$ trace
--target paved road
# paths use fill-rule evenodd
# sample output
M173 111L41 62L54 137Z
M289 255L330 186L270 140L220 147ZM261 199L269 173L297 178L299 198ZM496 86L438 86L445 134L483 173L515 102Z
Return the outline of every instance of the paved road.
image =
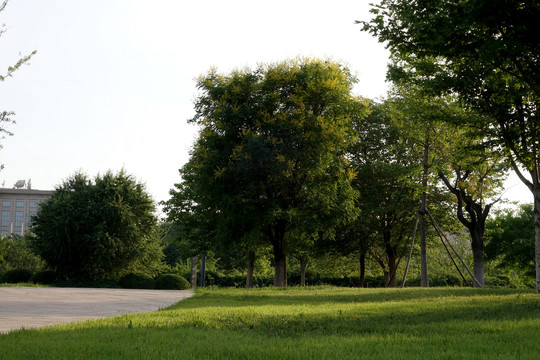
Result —
M193 295L193 291L153 290L112 289L58 288L4 287L0 287L0 333L22 328L33 328L81 320L100 318L128 313L148 312L155 311L167 307Z

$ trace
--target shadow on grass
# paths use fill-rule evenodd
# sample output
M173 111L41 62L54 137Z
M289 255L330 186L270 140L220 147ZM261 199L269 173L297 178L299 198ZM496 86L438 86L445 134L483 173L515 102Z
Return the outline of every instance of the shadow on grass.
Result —
M194 297L171 306L166 309L202 309L208 307L237 307L277 305L281 306L292 305L338 303L348 304L361 303L375 303L413 301L440 301L444 298L452 298L469 297L478 298L494 296L525 294L532 294L533 290L501 289L446 288L433 288L425 289L419 288L393 289L369 289L331 288L313 289L309 288L259 289L239 289L199 290ZM328 289L332 289L332 294L328 294Z

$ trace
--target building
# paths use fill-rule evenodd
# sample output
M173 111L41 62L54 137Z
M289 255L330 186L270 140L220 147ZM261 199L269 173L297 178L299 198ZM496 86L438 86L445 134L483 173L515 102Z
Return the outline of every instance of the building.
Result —
M40 202L47 199L52 195L53 191L33 190L29 184L24 188L24 183L18 181L15 188L11 189L4 188L0 188L0 206L1 210L0 221L0 233L3 235L13 234L22 235L28 230L31 221L31 217L37 214L38 207Z

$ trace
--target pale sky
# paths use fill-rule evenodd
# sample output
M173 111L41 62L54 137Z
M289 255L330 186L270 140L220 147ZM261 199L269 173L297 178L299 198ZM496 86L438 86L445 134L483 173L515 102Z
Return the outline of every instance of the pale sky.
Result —
M249 0L206 0L192 1L168 0L11 0L0 16L0 23L6 24L8 30L0 39L0 73L17 60L18 55L38 51L28 66L23 67L11 78L0 84L0 110L14 110L17 123L9 128L15 136L1 140L0 162L6 166L0 173L0 185L10 188L20 179L31 180L33 189L52 189L79 169L91 176L111 170L115 172L123 168L145 184L155 201L167 200L174 183L180 181L178 170L188 159L188 153L196 135L196 128L185 121L193 116L193 102L197 94L194 79L214 66L222 72L263 63L279 61L298 56L329 57L348 66L360 78L355 93L372 99L384 97L388 87L384 78L389 54L370 34L362 33L354 21L369 19L369 0L337 0L333 1L295 0L266 2ZM509 182L508 198L530 202L532 197L516 178Z

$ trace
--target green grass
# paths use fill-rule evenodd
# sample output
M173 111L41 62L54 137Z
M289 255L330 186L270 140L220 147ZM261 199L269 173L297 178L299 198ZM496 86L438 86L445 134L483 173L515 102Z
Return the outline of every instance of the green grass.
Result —
M32 282L29 282L25 283L0 283L0 287L50 287L49 285L37 284L36 284Z
M528 290L444 288L373 289L317 288L261 289L221 289L199 290L195 296L158 312L128 315L37 330L21 330L0 336L0 359L356 359L538 359L540 355L540 296Z

